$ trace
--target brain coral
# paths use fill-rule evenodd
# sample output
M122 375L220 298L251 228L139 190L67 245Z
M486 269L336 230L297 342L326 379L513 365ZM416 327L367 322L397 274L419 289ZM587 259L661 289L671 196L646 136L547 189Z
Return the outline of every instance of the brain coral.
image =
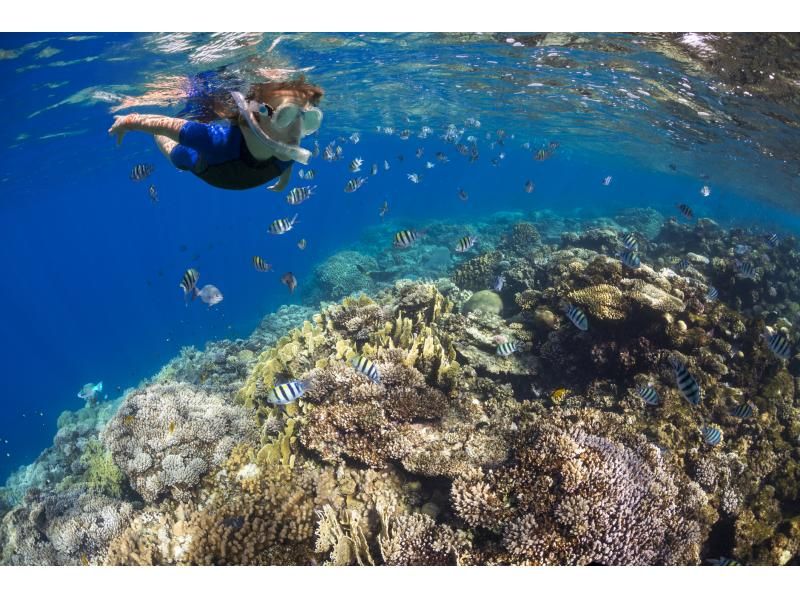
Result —
M128 395L115 417L110 420L102 436L103 443L111 452L116 463L128 478L131 486L146 502L154 502L168 491L175 499L183 500L211 466L222 463L235 445L254 441L256 432L254 420L246 409L226 403L221 395L208 393L188 384L154 384L137 390Z
M508 562L519 564L581 564L598 563L610 565L654 564L696 564L699 560L699 551L708 529L703 517L706 496L698 486L667 466L658 449L641 438L627 438L624 444L582 429L573 423L540 421L532 427L531 438L507 464L486 474L483 480L459 480L452 487L452 502L456 511L466 522L501 532Z

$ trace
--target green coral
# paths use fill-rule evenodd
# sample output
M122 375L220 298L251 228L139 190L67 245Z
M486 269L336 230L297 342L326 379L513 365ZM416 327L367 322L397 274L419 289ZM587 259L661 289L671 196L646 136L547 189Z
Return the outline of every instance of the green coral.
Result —
M124 479L123 473L113 460L111 452L106 450L101 442L96 439L92 439L87 442L80 460L82 464L86 466L86 470L83 475L83 479L89 488L112 497L120 497L122 493L122 487Z

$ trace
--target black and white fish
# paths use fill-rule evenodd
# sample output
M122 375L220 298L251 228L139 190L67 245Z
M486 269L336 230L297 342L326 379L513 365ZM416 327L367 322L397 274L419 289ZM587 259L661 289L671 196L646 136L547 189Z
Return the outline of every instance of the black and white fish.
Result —
M278 235L279 234L284 234L288 232L292 229L298 218L298 214L295 214L291 220L284 218L276 220L271 223L269 227L269 233Z
M769 246L774 248L778 246L780 241L778 236L776 233L764 235L765 240Z
M364 375L373 382L380 383L380 375L377 367L375 363L363 356L356 356L352 358L351 363L358 372Z
M418 174L414 173L407 174L407 178L413 183L419 183L420 178Z
M310 168L307 172L300 168L298 174L301 179L308 180L313 180L315 177L315 171L311 169Z
M715 446L719 444L722 440L722 431L718 427L714 426L704 426L701 431L704 440L707 444L711 446Z
M497 292L501 292L504 286L506 279L502 274L496 277L492 285L492 290Z
M751 417L753 413L753 406L749 403L745 402L737 406L731 410L731 415L741 419L745 419Z
M343 158L343 148L339 145L337 145L335 149L335 160L339 160Z
M403 248L408 248L423 235L413 230L402 230L395 234L393 243L394 247Z
M425 165L426 169L431 169L435 167L435 164L429 161L427 161Z
M149 163L142 163L134 166L130 174L130 179L134 181L139 182L143 180L149 176L154 172L155 166Z
M579 329L583 331L588 330L589 324L588 319L582 309L570 303L566 303L564 306L564 312L569 320Z
M636 269L640 267L641 263L640 257L636 251L628 249L624 249L617 254L620 260L624 265L633 269Z
M524 189L526 193L531 193L534 191L535 187L534 183L530 180L527 180L524 186Z
M328 145L325 149L323 155L323 159L327 161L334 161L336 158L334 147L332 145Z
M355 178L348 181L344 188L344 192L351 193L357 190L366 182L366 178Z
M148 194L150 198L152 203L158 203L159 198L157 190L154 184L151 184L148 189Z
M299 205L308 199L313 193L317 186L307 186L305 187L298 187L291 190L287 197L287 202L291 205Z
M255 255L252 259L253 264L256 270L260 272L267 272L272 270L272 265L264 261L262 257Z
M781 359L788 359L792 356L793 350L792 344L785 334L779 331L773 332L766 331L763 336L766 341L769 348L773 353Z
M734 265L734 269L737 275L743 278L753 280L758 280L758 274L756 268L749 262L744 262L736 260Z
M636 393L643 399L646 404L653 406L657 406L660 402L660 398L657 391L653 386L648 384L649 385L640 385L636 387Z
M352 160L349 166L349 170L354 173L359 172L361 167L363 163L363 159L359 158L361 157L356 157L356 158Z
M631 232L623 234L621 241L626 249L633 251L638 251L639 243L638 245L638 240L635 234Z
M683 204L678 204L677 207L682 214L688 219L692 219L694 215L693 210L686 204L681 203Z
M360 136L358 132L354 132L349 138L351 142L355 144L359 143L360 139Z
M705 297L707 301L714 301L718 299L719 293L717 289L715 287L711 286L712 287L709 287Z
M706 559L706 563L710 565L717 566L742 566L739 562L733 559L727 557L721 556L721 557L709 559Z
M502 343L497 346L496 352L498 356L506 357L520 350L519 345L514 341Z
M393 135L394 133L394 128L392 127L384 127L383 129L383 133L387 135Z
M475 236L465 236L459 240L455 248L456 252L462 253L467 251L473 247L477 239Z
M185 298L192 294L193 290L194 290L199 279L199 272L195 269L191 268L186 270L181 280L179 287L183 289Z
M674 356L669 356L669 362L674 370L677 385L680 392L685 399L691 404L695 406L699 405L701 401L702 395L699 385L694 377L688 370L685 364Z
M471 126L476 128L480 128L481 124L481 122L477 119L473 117L468 117L464 122L465 126Z
M602 181L602 185L605 186L610 186L611 182L612 184L613 177L611 176L606 176Z
M549 156L548 151L543 148L537 151L534 155L534 160L538 161L542 161L546 160Z
M384 160L383 166L384 164L384 170L387 170L387 172L390 168L390 166L387 160Z
M371 175L374 176L378 174L379 169L377 164L373 164L371 168Z
M272 403L278 405L285 405L294 402L305 394L309 387L309 383L299 380L289 382L274 386L268 395L267 400Z
M709 186L705 185L700 189L700 194L704 197L708 197L711 193Z
M689 261L685 258L681 258L676 264L679 270L686 270L690 265Z
M411 134L411 131L407 129L403 129L399 134L399 136L401 140L408 140Z

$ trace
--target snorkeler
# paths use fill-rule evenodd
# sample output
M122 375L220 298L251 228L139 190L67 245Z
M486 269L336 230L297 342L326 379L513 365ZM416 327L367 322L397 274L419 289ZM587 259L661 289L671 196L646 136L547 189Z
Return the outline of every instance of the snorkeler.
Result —
M287 186L295 160L306 165L312 153L298 145L301 138L318 130L322 120L322 111L317 107L324 91L301 78L293 81L252 84L246 97L237 91L226 92L224 97L207 95L205 114L197 120L135 113L117 117L108 134L116 135L118 145L128 131L140 131L152 134L160 150L177 168L191 172L212 186L232 190L250 189L280 177L269 189L278 192Z

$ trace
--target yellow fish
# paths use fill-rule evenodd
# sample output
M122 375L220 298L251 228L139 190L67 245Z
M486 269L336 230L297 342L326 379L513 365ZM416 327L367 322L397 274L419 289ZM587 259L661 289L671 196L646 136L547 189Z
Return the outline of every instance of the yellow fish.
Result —
M175 421L171 421L170 420L168 430L169 428L169 434L170 434L174 433L176 426Z
M123 421L124 425L128 426L132 426L136 418L132 415L127 415L123 417Z
M85 566L89 566L89 561L87 557L84 553L81 553L80 557L81 561L81 565Z
M555 390L551 393L551 399L556 402L561 400L567 395L569 391L564 388L560 388Z

